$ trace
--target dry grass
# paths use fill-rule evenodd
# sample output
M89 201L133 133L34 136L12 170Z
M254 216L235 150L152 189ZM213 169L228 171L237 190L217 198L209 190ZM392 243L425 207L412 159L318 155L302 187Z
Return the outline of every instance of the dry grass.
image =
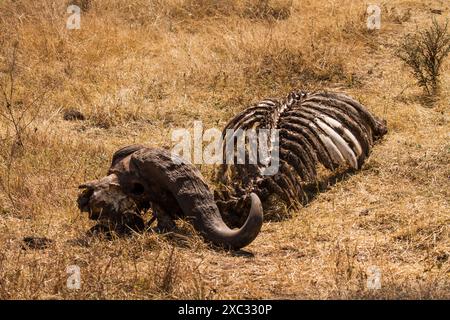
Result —
M413 78L392 53L401 36L429 22L433 14L430 9L444 10L441 18L449 13L450 7L442 1L387 1L382 4L382 29L373 33L366 30L365 14L368 1L268 1L244 0L222 1L202 0L96 1L80 0L83 10L80 30L65 30L67 1L4 0L0 4L0 79L8 84L7 70L12 48L18 43L13 106L16 114L37 98L38 117L23 131L23 146L17 146L15 134L10 122L0 117L0 298L39 299L45 298L70 299L191 298L195 299L258 298L450 298L450 216L450 161L449 126L450 70L448 61L443 67L441 97L433 107L423 104ZM388 120L389 134L375 149L362 171L338 183L285 221L265 223L261 234L246 250L252 254L237 254L212 250L185 225L180 227L188 236L143 234L111 241L97 240L86 247L70 243L93 224L76 210L75 200L79 183L104 174L113 151L120 146L136 142L170 147L170 130L177 127L191 127L192 121L202 119L206 127L222 127L229 118L249 103L268 96L282 96L294 88L324 88L344 91L359 99L375 113ZM46 236L56 241L46 250L22 250L21 238L28 235ZM66 267L75 264L81 268L81 290L66 289ZM376 265L382 272L382 289L367 289L367 269ZM76 108L86 116L86 121L63 121L63 111ZM202 170L208 178L212 169L202 165ZM45 97L39 98L45 88L50 88Z

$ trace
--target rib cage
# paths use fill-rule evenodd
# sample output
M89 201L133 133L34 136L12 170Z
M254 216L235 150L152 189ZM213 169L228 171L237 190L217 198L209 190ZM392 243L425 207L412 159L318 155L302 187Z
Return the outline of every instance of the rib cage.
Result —
M385 122L376 118L361 104L344 94L325 92L310 93L299 91L293 91L284 99L266 99L244 110L228 122L222 133L224 140L227 128L235 130L262 129L279 129L279 172L273 176L264 176L260 173L264 166L260 164L248 164L249 154L248 140L245 144L245 164L221 165L216 179L227 188L221 188L216 194L216 201L223 215L233 225L238 225L246 217L228 217L226 212L233 208L234 212L243 210L247 196L251 192L257 193L263 202L273 193L289 205L304 202L306 198L303 188L303 184L317 181L319 164L332 171L342 168L347 169L359 169L367 158L374 143L387 132ZM236 152L232 156L237 157Z

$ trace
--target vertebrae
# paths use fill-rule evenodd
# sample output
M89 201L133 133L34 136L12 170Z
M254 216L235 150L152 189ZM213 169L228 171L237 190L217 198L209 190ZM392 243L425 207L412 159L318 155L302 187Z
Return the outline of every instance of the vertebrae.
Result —
M372 115L363 105L346 95L337 93L321 92L311 93L296 91L290 93L284 100L266 99L246 109L229 121L222 134L225 139L227 129L238 130L265 129L278 130L279 138L279 170L275 175L269 176L262 175L263 164L226 164L222 165L216 178L226 187L216 193L217 204L226 218L228 209L244 206L245 200L250 192L256 192L264 202L270 195L275 194L288 205L305 201L304 184L317 181L319 164L332 172L339 168L348 169L360 169L369 154L374 143L387 132L385 122ZM230 218L230 223L239 224L245 217ZM245 148L245 158L249 158L250 147Z

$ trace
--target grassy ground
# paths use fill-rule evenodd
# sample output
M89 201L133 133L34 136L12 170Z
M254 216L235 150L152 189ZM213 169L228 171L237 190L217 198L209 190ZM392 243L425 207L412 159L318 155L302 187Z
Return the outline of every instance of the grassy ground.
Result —
M7 70L16 45L16 67L12 108L20 141L8 114L4 97L0 98L2 116L0 120L0 298L38 299L47 298L65 299L244 298L450 298L450 181L449 107L450 89L450 62L443 65L441 94L435 103L424 102L414 80L392 52L402 35L428 25L433 17L443 21L450 11L446 1L397 0L380 3L382 11L381 31L369 32L366 26L368 1L269 1L267 6L258 1L231 0L227 1L197 0L75 1L83 7L80 30L66 30L67 1L0 1L0 75L4 85L11 85ZM375 114L387 120L389 133L376 148L361 171L339 182L304 208L282 221L265 223L260 236L242 253L219 252L210 248L182 222L179 228L188 236L144 234L111 241L96 240L87 247L70 242L82 234L93 224L76 209L77 184L105 174L112 154L118 147L136 142L171 147L171 130L180 127L191 128L193 120L203 120L205 128L222 128L229 118L250 103L269 96L281 97L294 88L336 90L346 92L361 101ZM56 241L46 250L23 250L21 239L29 235L44 236ZM66 287L68 265L79 265L81 272L81 290L71 290ZM366 287L372 266L381 271L381 290ZM66 109L77 109L85 115L85 121L65 121L63 115ZM204 165L200 168L210 182L212 169Z

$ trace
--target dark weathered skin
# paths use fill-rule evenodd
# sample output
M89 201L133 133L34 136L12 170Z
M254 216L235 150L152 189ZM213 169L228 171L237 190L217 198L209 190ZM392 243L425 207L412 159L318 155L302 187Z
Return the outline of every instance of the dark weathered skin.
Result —
M230 229L223 221L212 194L200 173L193 165L182 162L180 158L175 159L170 152L162 149L146 147L139 145L133 145L118 150L114 155L107 177L86 183L79 187L86 189L79 196L78 203L80 210L88 212L91 219L100 220L100 225L117 226L122 229L142 230L144 225L140 213L151 207L158 222L158 230L171 230L174 226L174 219L185 218L192 222L194 228L202 234L204 238L219 246L235 249L241 248L252 242L258 234L261 228L263 220L262 206L256 193L250 195L252 205L247 220L241 228L236 230Z

